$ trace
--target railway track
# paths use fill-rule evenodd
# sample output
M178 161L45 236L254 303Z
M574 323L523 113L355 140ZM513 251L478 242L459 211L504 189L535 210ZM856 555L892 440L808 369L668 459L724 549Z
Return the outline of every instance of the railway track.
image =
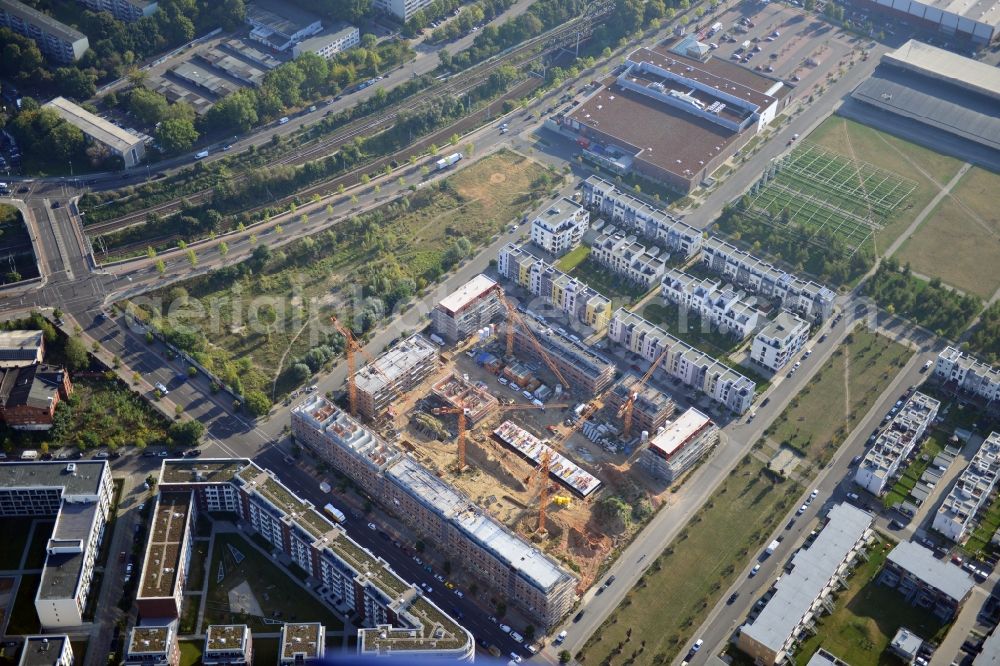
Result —
M456 75L417 94L416 98L403 100L375 114L351 122L328 136L311 140L262 166L298 165L334 154L342 146L357 137L373 134L388 128L400 114L421 108L431 99L446 96L459 96L481 84L496 70L507 65L525 66L545 56L579 34L590 30L596 21L611 9L611 4L593 5L591 11L573 20L492 57L468 71ZM153 214L167 216L179 210L186 204L199 205L210 200L215 186L182 197L127 214L116 219L86 226L85 231L91 238L125 229L143 223ZM295 196L308 195L332 184L336 184L359 171L372 168L372 164L368 163L349 173L307 188ZM232 178L239 178L244 170L233 174Z

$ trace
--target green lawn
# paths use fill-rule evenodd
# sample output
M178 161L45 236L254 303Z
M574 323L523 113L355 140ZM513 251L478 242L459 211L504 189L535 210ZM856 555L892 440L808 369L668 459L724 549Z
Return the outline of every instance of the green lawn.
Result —
M35 525L33 537L29 546L25 562L25 568L42 568L45 560L47 544L52 535L52 531L54 526L54 521L37 521Z
M726 479L678 537L654 562L619 607L593 635L577 657L585 664L620 663L645 641L645 647L636 658L635 664L667 663L689 637L692 628L698 626L741 570L751 552L756 551L767 535L783 517L802 487L792 481L774 482L757 459L747 456ZM625 636L628 630L632 631L630 639Z
M40 622L35 609L35 599L41 579L40 574L21 575L17 594L12 609L7 629L7 635L23 635L39 633L40 628Z
M265 624L260 617L229 612L229 590L245 582L249 585L265 617L288 621L319 621L332 630L340 630L343 624L327 607L305 592L300 586L241 536L230 534L220 534L215 539L212 562L207 574L209 582L204 624L246 623L255 631L277 631L277 625ZM246 557L238 565L228 547L230 543ZM225 575L221 582L216 582L220 564L224 565Z
M34 518L4 518L0 523L0 529L5 536L0 542L0 570L18 569L27 543L30 526Z
M202 649L204 645L204 640L187 640L183 641L179 641L180 657L180 666L195 666L201 663ZM254 641L255 646L258 641Z
M924 639L939 641L944 637L948 625L944 624L930 612L910 604L894 589L878 585L875 580L892 545L876 542L869 552L870 561L861 563L849 580L849 589L840 593L834 613L820 619L817 634L804 642L795 656L795 663L804 665L821 646L853 666L899 665L899 661L885 652L892 638L900 627L906 627Z
M975 529L965 545L965 549L972 554L980 554L987 550L996 550L991 544L991 540L993 536L1000 527L1000 494L994 496L993 500L986 512L985 516Z
M820 466L824 466L853 428L857 425L884 390L885 386L913 354L911 350L863 327L859 326L777 418L764 433L777 444L785 444L797 450Z
M933 430L924 442L919 453L905 470L899 479L883 500L886 508L893 507L906 499L921 476L934 459L945 447L948 435L942 431Z
M570 273L582 262L590 255L590 248L584 245L580 245L559 259L556 263L556 267L563 272Z
M613 309L632 303L642 297L648 291L625 280L603 267L594 260L588 257L583 260L570 272L571 276L577 278L611 300Z
M673 304L653 301L646 305L641 314L649 321L663 328L685 342L719 359L726 357L740 345L742 340L722 333L708 322L703 322L695 312L688 312L682 327L681 322L681 308Z

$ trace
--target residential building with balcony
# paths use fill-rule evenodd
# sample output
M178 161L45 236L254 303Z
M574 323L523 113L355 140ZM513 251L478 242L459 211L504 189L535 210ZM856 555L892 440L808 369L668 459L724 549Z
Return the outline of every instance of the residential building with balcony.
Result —
M613 183L597 176L591 176L583 181L583 202L603 217L663 246L670 252L688 258L692 257L700 251L703 235L702 230L687 224L663 210L655 207L620 189Z
M201 661L205 666L250 666L253 662L253 648L252 633L248 625L209 625L206 632L204 648L202 652Z
M521 358L530 358L541 364L546 363L536 347L536 343L544 350L549 360L558 370L562 377L556 377L556 381L566 380L565 390L591 396L601 393L614 381L616 370L615 364L601 355L591 347L571 338L569 334L561 333L530 318L522 318L523 323L514 323L508 320L506 325L514 327L514 353Z
M353 622L356 626L370 628L387 625L399 630L378 641L374 637L366 643L365 653L387 654L398 648L427 656L472 661L476 645L471 634L425 597L419 589L399 577L385 561L352 540L341 526L332 522L308 502L298 497L267 470L246 459L167 459L161 466L159 488L161 492L188 492L194 494L194 505L201 507L217 502L231 491L236 494L235 513L245 527L262 538L306 572L306 581L323 602L343 613L354 612ZM337 409L320 395L305 404L319 403ZM358 430L365 430L358 423L337 410ZM348 424L327 422L331 430ZM310 444L300 437L303 446L316 446L315 440ZM313 410L310 417L322 415ZM330 448L340 446L328 441ZM299 427L297 436L305 432Z
M675 482L685 472L698 462L718 442L719 436L717 427L706 415L693 408L689 408L675 420L650 435L647 446L642 450L637 463L655 478L668 485Z
M970 354L965 353L954 347L949 346L939 353L934 369L934 375L941 381L955 387L962 392L975 396L989 403L1000 399L1000 368L992 367L980 361Z
M110 468L105 461L43 462L16 462L0 464L0 516L34 516L55 518L55 523L46 546L46 554L34 607L44 630L83 625L83 613L90 595L96 560L105 531L113 498L113 487Z
M133 627L130 633L124 659L125 666L177 666L180 662L180 653L177 634L177 619L152 625Z
M418 463L395 444L382 439L320 395L312 395L292 409L291 424L296 441L352 480L373 499L400 515L410 528L444 552L450 553L452 564L461 567L486 588L540 627L548 628L556 625L572 607L577 579L557 562L483 512L474 502ZM384 641L376 641L373 634L371 645L384 652Z
M588 210L568 198L560 198L550 203L540 212L536 214L531 223L531 240L534 244L552 255L559 256L568 252L579 245L589 224L590 214Z
M368 419L378 419L387 413L391 403L404 393L410 390L427 378L437 368L438 356L438 347L420 334L414 334L384 352L357 372L354 379L357 392L359 412Z
M73 666L75 660L69 636L65 635L34 635L25 637L24 643L18 663L19 666Z
M567 315L572 324L579 323L598 332L606 329L611 316L611 300L581 281L566 274L531 253L526 247L508 243L500 249L498 256L498 271L502 276L540 298L548 305Z
M632 284L648 290L659 282L666 269L666 261L669 255L660 251L656 246L647 247L637 242L636 236L620 233L612 226L596 238L591 248L590 257L600 265Z
M481 273L441 300L431 312L432 330L446 341L453 343L464 340L492 322L500 313L503 307L500 299L502 288L492 279Z
M910 541L902 541L890 552L883 568L877 578L878 583L896 589L910 604L930 610L944 622L950 622L958 613L974 586L974 582L966 572L946 560L938 560L930 549Z
M701 263L708 269L765 298L777 301L785 308L813 321L826 320L832 313L836 294L825 286L803 279L779 269L770 263L756 257L719 238L711 236L706 238L702 246Z
M799 550L790 561L790 572L782 575L774 586L775 591L755 619L740 628L737 643L739 649L754 659L755 663L771 666L788 661L790 663L799 643L815 633L817 621L822 615L831 613L834 607L831 595L845 587L847 578L872 537L874 516L846 502L833 506L827 514L825 523L812 544Z
M697 313L702 320L708 322L723 333L742 340L752 334L763 317L755 305L734 289L722 286L720 281L696 277L676 269L667 269L662 276L661 285L661 294L664 299L687 311Z
M809 337L810 326L807 322L796 315L783 309L775 318L761 329L754 338L751 348L750 359L754 362L776 373L782 370L789 361L802 349Z
M82 58L90 46L86 35L38 10L17 0L0 0L0 27L5 27L33 40L44 55L55 63L62 64L70 64Z
M936 513L932 524L932 528L955 543L963 542L975 524L977 514L988 502L995 488L1000 470L1000 432L992 432L979 448L972 460L956 481Z
M666 351L657 371L676 379L706 395L713 400L735 413L742 414L749 410L756 390L755 383L728 366L684 342L636 314L620 307L613 316L608 331L608 338L628 351L639 356L651 364Z
M913 452L936 417L940 406L940 402L923 393L914 392L879 435L856 469L854 482L878 497L886 492L903 464Z
M631 395L635 395L632 411L632 433L642 432L653 434L666 424L669 418L673 416L676 406L674 402L667 394L647 384L640 389L636 388L641 379L633 374L626 374L614 384L605 397L605 403L611 412L617 414L623 407Z

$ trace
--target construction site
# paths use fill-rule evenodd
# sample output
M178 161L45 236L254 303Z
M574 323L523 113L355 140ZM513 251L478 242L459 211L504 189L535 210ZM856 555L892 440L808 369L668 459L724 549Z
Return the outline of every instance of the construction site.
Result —
M619 364L563 329L550 327L544 319L519 312L498 286L465 290L469 303L448 297L446 314L433 317L435 331L462 329L442 319L466 317L483 324L482 309L497 313L492 323L471 330L467 337L446 348L436 332L411 335L375 359L368 356L346 329L349 375L347 402L354 416L332 415L330 406L313 406L309 419L293 420L293 432L318 454L330 449L330 441L315 447L298 430L317 430L355 456L361 455L373 473L392 478L396 449L463 496L483 514L515 533L528 547L544 552L576 572L578 591L592 584L607 556L664 503L681 475L715 444L715 426L701 414L676 419L674 402L667 394L647 384L658 361L643 375L619 372ZM349 420L382 443L362 451L356 442L367 439L350 432ZM342 451L325 455L338 469L354 475L356 464L344 462ZM369 481L358 479L377 503L391 495ZM656 445L663 436L671 440L667 449ZM608 507L629 507L628 516Z

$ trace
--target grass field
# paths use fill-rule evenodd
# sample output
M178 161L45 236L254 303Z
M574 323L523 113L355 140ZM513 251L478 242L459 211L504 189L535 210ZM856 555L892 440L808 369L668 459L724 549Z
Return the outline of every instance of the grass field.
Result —
M27 543L30 526L34 518L4 518L0 523L0 528L5 536L0 542L0 570L18 569Z
M757 549L803 488L791 481L776 483L764 472L762 464L748 455L732 472L678 537L651 566L618 608L593 635L578 656L584 664L624 663L637 650L633 664L668 663L690 636L692 628L698 626L741 570L751 552Z
M39 633L40 623L35 607L35 599L41 580L40 574L28 574L21 576L15 600L11 611L6 633L10 635L23 635Z
M856 122L832 115L807 137L808 141L850 158L859 160L881 169L887 170L915 183L916 187L903 208L885 220L885 226L874 236L879 253L892 243L927 205L940 190L958 171L962 163L958 160L935 152Z
M726 335L711 326L708 322L704 322L693 312L689 312L683 326L680 321L680 307L669 303L651 302L646 305L641 314L645 319L663 328L685 342L717 358L725 357L740 345L741 341L735 337Z
M996 552L997 548L992 545L991 541L993 536L1000 527L1000 495L995 495L983 518L976 527L965 544L965 549L970 553L980 555L988 551Z
M869 561L861 562L849 580L847 590L839 593L835 611L830 615L821 617L818 623L818 633L804 642L795 656L795 663L804 665L821 646L853 666L878 666L901 663L895 658L885 652L892 638L900 627L906 627L924 639L939 642L944 636L947 627L930 612L910 604L894 589L878 585L875 580L893 544L878 541L869 549Z
M569 274L583 282L611 300L613 309L633 303L648 291L623 279L588 257L579 262Z
M513 219L530 210L549 189L552 177L541 165L513 152L500 151L447 178L440 187L425 187L407 199L383 206L376 217L351 218L326 231L276 250L266 264L245 272L234 270L184 282L179 285L208 309L213 302L219 317L191 318L205 345L199 359L221 376L238 376L244 389L260 389L270 395L275 376L280 376L275 398L296 387L280 373L317 343L304 328L310 317L325 321L331 311L368 296L377 284L390 288L410 280L410 293L418 292L442 276L443 259L459 238L467 240L474 254ZM267 333L247 327L251 299L274 299L274 310L283 313ZM168 300L172 288L156 295Z
M997 193L1000 189L1000 175L975 167L967 172L918 229L902 246L895 256L902 262L910 262L914 271L925 275L939 277L946 283L968 293L989 299L1000 285L1000 216L996 210Z
M884 506L888 508L895 506L906 500L912 490L934 458L944 449L947 435L941 431L936 430L931 432L922 445L920 451L883 499Z
M186 640L179 641L180 657L180 666L195 666L201 663L202 649L204 645L204 640Z
M556 267L564 272L568 273L572 271L590 255L590 248L584 245L580 245L572 250L562 257L556 262Z
M777 444L784 444L792 447L820 466L824 466L850 432L864 416L882 392L885 386L913 354L911 350L871 331L860 325L777 418L765 432L765 436Z
M219 534L215 538L211 565L207 572L209 583L203 624L247 623L253 631L279 631L279 625L263 623L263 617L285 621L319 621L332 630L340 630L343 624L331 611L300 588L298 584L272 563L252 545L240 536L231 534ZM245 582L248 583L263 613L262 617L230 612L229 591ZM235 547L246 558L237 564L228 545ZM217 579L220 563L224 566L225 574L221 581Z

